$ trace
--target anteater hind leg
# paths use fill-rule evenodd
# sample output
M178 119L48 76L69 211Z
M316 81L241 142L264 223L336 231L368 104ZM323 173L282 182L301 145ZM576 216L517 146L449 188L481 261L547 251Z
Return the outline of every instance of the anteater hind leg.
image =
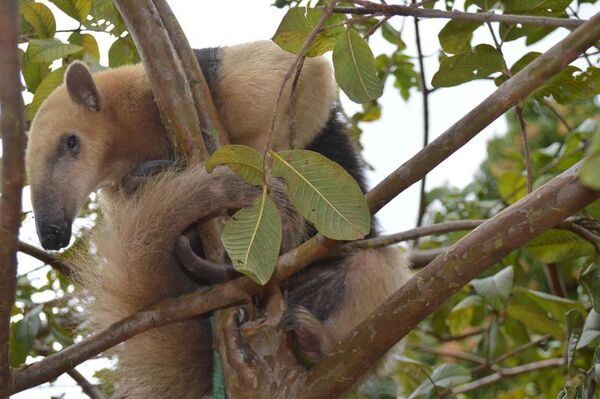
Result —
M280 326L284 331L289 333L294 345L294 349L302 362L312 365L319 361L323 356L327 354L333 345L334 339L330 332L328 327L319 320L307 309L300 305L294 305L285 312L282 317L280 322Z

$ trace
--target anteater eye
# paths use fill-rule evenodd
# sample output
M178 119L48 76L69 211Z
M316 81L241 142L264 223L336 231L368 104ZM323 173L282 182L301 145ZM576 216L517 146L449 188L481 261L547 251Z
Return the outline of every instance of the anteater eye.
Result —
M79 144L79 141L77 136L72 134L68 136L67 137L65 142L66 144L66 146L69 151L73 151L77 149Z

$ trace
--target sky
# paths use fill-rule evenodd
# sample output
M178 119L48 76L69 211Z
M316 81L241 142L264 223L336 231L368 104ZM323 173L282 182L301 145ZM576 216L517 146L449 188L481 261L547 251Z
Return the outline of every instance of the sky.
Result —
M170 0L170 4L193 48L221 46L268 39L272 37L285 11L270 6L273 0L220 0L206 1ZM413 91L408 101L403 101L393 87L386 87L381 102L383 110L381 120L372 123L364 124L361 142L364 148L363 157L375 169L367 173L371 188L417 152L422 147L422 106L420 93ZM506 128L504 119L500 118L483 131L479 135L435 169L427 176L427 188L443 185L462 187L470 183L480 164L486 157L486 144L493 136L503 134ZM430 95L431 123L431 140L437 137L495 90L493 82L487 80L471 82L458 87L439 90ZM385 233L392 233L414 227L418 206L419 185L414 185L380 211L377 215ZM426 76L428 83L437 69L438 33L447 20L423 20L420 24ZM82 393L69 377L61 376L52 388L46 385L12 396L16 399L34 398L43 399L66 392L66 399L83 398ZM389 21L398 29L402 29L403 39L408 45L407 54L415 55L413 20L408 18L395 17ZM510 66L526 52L522 39L505 45L503 50ZM567 34L566 30L560 29L527 51L544 51ZM57 29L77 28L77 23L47 2L57 18ZM23 240L39 246L32 218L27 218L21 236ZM370 43L375 54L392 50L392 46L375 34ZM106 54L113 38L99 35L98 40L102 57L101 64L107 65ZM98 365L107 365L101 360L96 360L77 367L89 379ZM20 254L20 272L39 266L39 262ZM481 28L475 35L472 44L491 43L488 31ZM341 94L342 104L349 115L361 108ZM585 18L599 11L600 6L587 6L582 9L581 16ZM27 190L24 199L24 210L31 210ZM68 33L61 38L66 41Z

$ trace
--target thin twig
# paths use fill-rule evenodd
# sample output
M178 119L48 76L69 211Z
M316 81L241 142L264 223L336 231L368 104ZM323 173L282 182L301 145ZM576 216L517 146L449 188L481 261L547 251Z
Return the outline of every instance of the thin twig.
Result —
M481 365L486 365L488 364L487 360L479 356L464 352L461 352L422 345L408 345L407 348L414 351L419 352L424 352L444 357L448 357L456 359L464 360Z
M504 379L539 370L546 368L561 367L564 365L564 358L552 358L515 367L502 369L495 373L469 383L461 385L450 390L450 393L455 395L468 392L479 389L486 386L494 384Z
M423 55L419 25L419 20L415 16L414 20L415 38L418 57L419 68L420 84L422 94L423 120L423 148L429 144L430 117L429 116L429 91L425 74ZM426 174L421 181L420 185L419 204L416 226L418 227L422 225L427 203L426 200ZM419 240L415 240L412 245L416 247Z
M522 104L518 104L515 108L516 112L519 122L521 139L523 150L527 176L527 192L530 193L533 191L533 169L531 157L531 153L530 146L527 134L526 125L525 119L523 115L523 108Z
M74 368L66 372L81 388L84 393L92 399L106 399L106 397L100 389L96 386L90 382L80 373Z
M363 7L338 7L334 9L334 13L362 15L386 15L409 16L424 18L435 18L482 22L497 22L511 24L536 25L538 26L561 27L569 29L574 29L582 25L586 21L574 19L520 15L506 14L497 14L489 12L477 13L462 12L456 10L448 11L399 5L384 5L362 0L354 0L353 3L359 4Z
M559 121L563 124L567 131L567 133L572 131L573 129L566 120L556 109L549 101L544 98L542 100L544 105L552 112Z
M569 230L583 238L589 242L595 247L597 254L600 254L600 237L592 232L586 228L576 223L570 221L566 221L561 223L561 227L565 229Z
M302 57L296 69L296 71L292 85L290 96L290 109L289 113L290 117L289 125L290 131L289 145L291 149L296 149L296 124L297 92L297 87L299 79L300 74L304 63L305 57Z
M401 232L388 235L379 236L374 238L360 240L344 244L339 247L340 252L360 249L377 248L394 244L399 242L411 240L430 235L443 234L456 231L474 229L486 221L484 220L461 220L459 221L449 221L437 224L427 226L423 226L411 229Z
M34 246L21 241L18 241L18 249L19 251L37 259L52 267L66 276L70 276L72 272L72 267L67 263L61 260L57 257L41 249Z
M0 25L2 29L0 36L0 102L0 135L2 139L2 166L1 170L2 182L0 202L0 399L6 395L5 388L9 386L11 381L11 373L9 367L9 350L10 322L11 312L15 297L17 266L17 253L18 233L20 225L22 184L24 180L25 125L23 112L24 106L21 93L20 72L20 58L17 46L20 32L20 22L18 2L14 0L7 0L0 3Z

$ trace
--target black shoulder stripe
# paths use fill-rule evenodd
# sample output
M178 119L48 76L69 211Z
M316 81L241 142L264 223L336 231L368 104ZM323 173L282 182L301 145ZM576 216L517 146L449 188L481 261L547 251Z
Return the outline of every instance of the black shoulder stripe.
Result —
M217 95L216 88L216 83L218 79L219 69L221 65L221 47L212 47L214 48L195 49L194 52L202 70L213 96Z

